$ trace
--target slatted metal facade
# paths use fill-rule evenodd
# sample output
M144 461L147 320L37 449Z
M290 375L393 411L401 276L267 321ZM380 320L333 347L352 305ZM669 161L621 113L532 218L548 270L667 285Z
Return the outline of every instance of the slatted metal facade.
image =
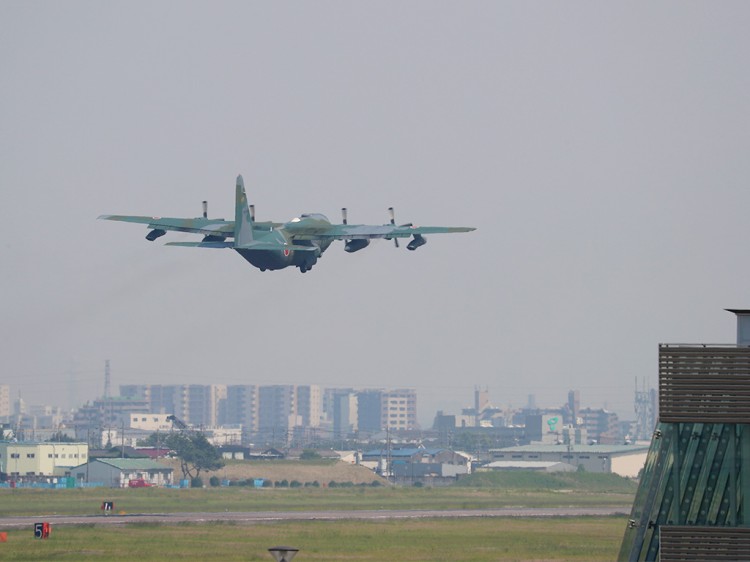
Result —
M659 421L666 423L688 422L717 423L750 423L750 347L730 345L661 345L659 349Z
M660 531L660 547L659 558L660 562L697 561L713 562L750 560L750 528L733 527L735 528L684 526L661 526Z
M750 347L743 345L700 345L664 344L659 347L659 419L640 481L618 559L623 562L687 560L750 560Z

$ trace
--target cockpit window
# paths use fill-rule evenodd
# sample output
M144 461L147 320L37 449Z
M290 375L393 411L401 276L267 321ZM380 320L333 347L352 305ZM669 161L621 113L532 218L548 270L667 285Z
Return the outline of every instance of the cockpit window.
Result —
M323 215L318 213L304 213L299 216L299 217L292 219L292 222L299 222L299 220L307 218L317 219L319 220L323 220L327 222L331 222Z

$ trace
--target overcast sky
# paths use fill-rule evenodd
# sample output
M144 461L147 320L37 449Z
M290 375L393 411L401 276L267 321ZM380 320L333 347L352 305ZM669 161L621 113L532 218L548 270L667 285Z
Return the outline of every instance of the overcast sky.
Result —
M103 394L104 362L111 359L113 388L130 383L306 384L417 388L420 422L430 425L437 407L455 413L472 403L474 386L488 387L494 405L521 407L533 392L540 406L560 406L571 389L580 389L582 406L607 407L632 420L635 377L656 381L659 342L735 342L735 320L725 307L750 307L750 261L747 256L750 162L750 4L743 2L389 2L20 2L0 1L0 272L0 380L28 402L67 405L73 383L78 404ZM291 269L261 273L232 251L164 247L163 241L198 240L175 232L151 244L142 226L95 220L100 213L197 217L206 198L210 216L233 218L234 180L241 172L259 220L285 221L303 212L320 212L339 222L339 208L348 206L350 223L384 224L393 205L399 222L478 227L472 234L434 235L415 253L382 240L351 256L336 242L310 274Z

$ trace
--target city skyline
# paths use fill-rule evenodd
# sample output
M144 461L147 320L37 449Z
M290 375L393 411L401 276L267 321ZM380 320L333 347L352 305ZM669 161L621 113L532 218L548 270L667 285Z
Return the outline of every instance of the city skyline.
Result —
M333 409L332 405L325 405L335 399L335 395L366 395L374 392L387 394L402 391L414 392L417 404L421 404L418 390L413 388L399 389L366 386L358 387L332 387L312 384L298 385L271 384L267 385L254 384L187 383L185 384L122 384L113 386L119 389L119 393L108 398L118 400L141 397L144 388L157 388L167 390L171 393L180 388L193 388L198 389L221 388L221 399L226 401L227 407L238 409L237 398L227 394L228 388L253 388L256 395L260 388L273 389L308 389L317 388L319 410L312 410L322 415ZM488 387L475 385L470 391L467 387L466 399L454 410L439 409L426 411L422 406L413 406L416 411L414 418L420 429L431 429L438 414L460 415L472 410L481 411L485 409L509 412L528 410L548 411L568 407L574 412L579 408L607 410L606 406L583 401L586 407L581 407L580 391L571 388L559 402L539 403L534 393L527 394L525 403L516 405L501 404L494 401ZM656 391L645 378L634 382L633 410L624 415L616 411L622 421L638 422L643 409L644 396L655 396ZM71 412L109 399L102 394L82 402L76 409L70 410L58 404L31 402L20 397L26 407L41 411L52 408L61 412ZM10 385L0 384L0 407L0 417L13 415L18 397L13 397ZM167 398L155 398L155 412L170 413L180 416L185 415L185 409L165 406L174 403L171 396ZM200 415L209 416L202 421L195 421L194 425L217 425L208 423L207 419L218 420L218 398L213 398L215 404L211 413L206 412ZM318 425L313 420L321 416L310 414L308 405L307 422L300 425ZM577 408L571 407L571 395L576 395ZM257 404L253 415L259 419ZM258 395L250 398L257 403ZM257 418L254 427L258 427Z
M582 400L632 417L633 379L657 377L654 362L660 342L734 341L733 325L723 308L746 306L750 262L741 259L749 197L750 160L745 154L750 126L750 89L745 70L750 44L750 3L731 0L717 7L697 2L544 5L524 2L366 4L154 2L129 6L73 0L65 3L0 2L0 118L3 290L0 296L0 378L33 403L101 395L101 365L110 358L113 382L197 383L218 378L230 384L305 384L417 388L422 411L457 411L471 397L465 381L488 387L496 403L522 406L531 392L541 404L558 404L570 389L580 389ZM241 173L259 221L319 212L335 220L346 206L350 224L388 224L393 206L397 224L463 224L478 227L471 235L434 238L416 252L379 240L353 255L333 246L310 273L283 270L267 275L219 251L167 247L95 218L110 213L200 216L206 199L209 217L232 219L235 178Z

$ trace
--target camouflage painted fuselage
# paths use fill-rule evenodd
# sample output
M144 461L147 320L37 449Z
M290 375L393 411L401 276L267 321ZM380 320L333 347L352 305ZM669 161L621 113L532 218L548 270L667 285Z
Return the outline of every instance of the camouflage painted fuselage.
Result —
M255 241L278 244L281 249L286 245L310 247L313 250L297 251L292 249L274 250L263 250L235 248L238 253L251 264L262 271L282 269L291 266L300 268L303 272L311 269L321 255L330 245L333 240L294 240L295 232L324 232L331 227L330 221L324 216L320 214L310 214L301 216L279 226L272 226L266 228L256 223L253 233Z

